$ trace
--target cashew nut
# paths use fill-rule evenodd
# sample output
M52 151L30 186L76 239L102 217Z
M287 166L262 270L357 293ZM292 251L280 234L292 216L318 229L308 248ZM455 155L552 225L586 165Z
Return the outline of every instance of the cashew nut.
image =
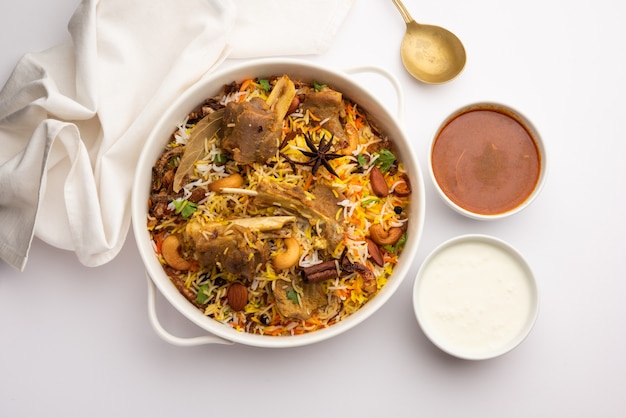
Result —
M375 224L370 227L370 237L373 241L379 245L392 245L396 243L401 237L403 233L402 229L398 227L392 227L387 232L381 224Z
M236 173L220 179L208 184L207 187L208 191L219 192L223 188L238 188L242 186L244 181L243 177L239 174Z
M164 240L161 247L161 252L163 257L168 265L173 268L180 271L184 271L188 270L191 266L190 262L184 259L181 255L179 251L181 245L181 241L177 235L168 235Z
M288 237L283 240L286 250L283 252L276 254L273 259L273 265L276 269L280 270L289 268L293 266L298 262L300 255L300 246L296 239L292 237Z

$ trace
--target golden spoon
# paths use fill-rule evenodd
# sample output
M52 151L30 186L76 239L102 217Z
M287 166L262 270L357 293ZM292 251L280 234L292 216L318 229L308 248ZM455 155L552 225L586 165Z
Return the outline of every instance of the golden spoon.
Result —
M400 0L392 0L400 12L406 24L407 29L401 45L401 55L404 66L413 77L425 83L434 84L440 84L452 80L463 70L466 60L466 54L462 43L454 34L443 28L431 25L419 24L412 18Z

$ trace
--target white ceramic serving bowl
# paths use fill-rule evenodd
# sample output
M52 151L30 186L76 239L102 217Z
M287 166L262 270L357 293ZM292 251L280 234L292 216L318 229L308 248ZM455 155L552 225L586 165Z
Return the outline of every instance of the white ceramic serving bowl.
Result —
M416 317L421 329L431 342L443 351L458 358L469 360L481 360L493 358L506 353L519 345L531 331L538 315L539 301L537 285L533 272L521 254L506 242L491 236L475 234L459 236L443 243L429 254L418 271L413 288L413 304Z
M433 184L439 196L446 204L457 212L469 218L480 220L495 220L504 218L520 212L531 204L536 199L543 187L546 180L548 167L547 162L547 154L544 142L539 132L533 123L519 111L509 106L500 103L484 101L469 104L461 107L453 112L443 120L437 129L432 139L429 150L428 163L428 171ZM432 156L435 143L441 132L448 123L460 115L472 110L481 110L479 109L495 110L500 112L509 116L525 127L528 132L534 141L540 158L539 177L532 192L522 203L511 209L504 212L493 214L482 214L467 209L454 202L444 191L436 179L433 166L433 160Z
M132 210L133 228L139 251L149 277L150 309L150 318L155 331L168 342L180 345L192 345L204 343L238 343L262 347L295 347L318 342L339 335L363 321L378 310L391 297L401 284L414 261L423 228L425 207L423 178L417 160L406 136L398 121L379 100L356 82L347 72L337 71L305 61L292 59L267 59L247 62L216 72L175 101L172 105L160 118L148 138L138 161L132 195ZM388 282L375 297L361 309L344 320L328 328L302 335L281 337L254 335L237 331L204 315L180 294L165 273L155 255L146 225L147 203L150 191L151 170L177 124L205 98L219 94L225 84L255 77L263 78L287 73L291 78L311 82L315 81L328 84L359 104L388 136L393 139L401 159L407 168L412 188L408 240L397 265ZM154 285L160 291L167 301L183 315L213 336L186 339L173 336L163 329L158 322L154 308ZM373 68L351 70L352 73L365 72L375 72L387 77L395 88L400 104L402 93L395 78L382 70Z

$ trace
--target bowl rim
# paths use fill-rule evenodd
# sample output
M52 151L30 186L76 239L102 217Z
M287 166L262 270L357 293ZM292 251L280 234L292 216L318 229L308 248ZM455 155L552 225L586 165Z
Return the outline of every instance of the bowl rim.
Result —
M494 236L483 234L464 234L449 239L441 243L430 252L422 263L415 277L412 292L412 302L415 317L421 330L431 343L444 352L455 357L466 360L485 360L495 358L503 355L518 347L528 336L533 329L539 315L540 301L539 288L535 274L524 256L508 242ZM421 293L421 287L427 267L445 250L457 245L470 242L480 242L501 250L507 254L524 270L531 294L531 309L523 327L515 337L498 349L481 354L470 354L443 342L431 330L422 316L420 299Z
M502 219L511 216L520 212L529 206L535 201L544 187L548 174L548 157L545 142L535 124L521 112L512 106L496 101L485 100L481 101L476 101L460 106L450 113L440 122L431 138L428 150L427 169L431 182L436 190L437 194L444 203L458 213L475 220L490 221ZM434 174L434 170L432 160L432 156L436 140L443 129L451 120L464 113L474 110L480 110L482 109L498 109L503 110L507 116L511 117L521 124L529 131L538 151L540 162L539 178L533 190L527 198L519 205L507 211L494 214L483 214L471 211L462 207L450 199L440 186Z
M196 84L176 99L159 118L148 136L138 160L132 189L131 204L132 225L136 243L147 274L167 301L180 313L199 327L212 334L232 342L259 347L295 347L320 342L345 332L364 321L390 299L407 276L413 263L422 234L425 216L425 198L424 181L418 160L404 129L398 118L390 113L385 105L347 73L308 61L292 58L267 58L243 62L217 70ZM175 127L192 109L212 94L216 94L225 82L242 79L246 73L252 76L275 75L280 73L291 74L309 73L309 81L322 76L332 81L332 85L344 94L357 92L361 97L354 100L361 104L366 101L369 107L376 106L375 121L386 126L382 129L392 138L409 173L413 193L409 226L413 232L409 237L400 258L403 262L396 266L387 284L362 308L341 321L327 328L300 335L278 337L258 335L241 332L204 315L177 291L165 273L154 254L145 223L145 217L147 209L146 198L149 191L150 170L166 141Z

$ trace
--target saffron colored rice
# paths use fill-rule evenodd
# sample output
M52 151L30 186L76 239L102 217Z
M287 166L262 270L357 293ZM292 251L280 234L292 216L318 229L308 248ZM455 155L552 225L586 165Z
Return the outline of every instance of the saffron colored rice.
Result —
M396 264L406 239L410 199L408 177L400 157L393 148L393 140L377 129L364 108L342 96L344 111L339 119L343 127L350 125L358 132L358 143L353 151L328 162L339 176L334 176L322 165L313 176L311 166L304 164L310 159L301 152L310 150L305 141L306 134L318 145L322 138L331 138L332 134L327 129L328 120L320 119L301 105L284 118L279 150L269 163L237 164L220 146L221 140L218 134L205 140L203 156L195 163L194 171L179 193L166 190L153 190L149 205L147 224L155 253L172 281L185 297L207 316L243 332L274 336L297 335L331 326L359 310L385 286ZM252 279L245 279L222 269L220 265L202 266L192 249L184 242L179 252L191 265L187 271L179 271L168 265L161 253L163 240L171 234L184 235L187 224L200 219L206 222L220 222L228 219L279 215L295 215L298 220L285 231L300 244L300 258L295 266L282 270L274 269L271 258L284 251L283 239L274 237L264 239L270 250L270 260L257 266ZM316 243L320 236L319 225L287 209L277 206L258 208L250 206L257 186L265 180L300 188L307 193L316 182L332 188L334 194L341 197L333 211L335 220L342 226L342 241L337 247L321 251ZM301 269L332 259L338 260L342 255L370 270L375 278L375 291L364 290L364 278L357 272L347 272L319 284L329 303L312 311L307 318L285 317L278 308L274 294L276 283L290 283L293 289L290 298L295 303L302 304L307 284L302 280ZM166 161L169 166L177 168L182 154L171 151L185 145L203 107L223 108L230 101L244 102L256 97L266 100L279 76L261 80L257 79L239 80L224 88L223 95L210 98L184 120L172 135L161 156L173 155ZM379 246L384 262L382 267L373 261L368 251L370 228L378 223L385 229L402 228L403 236L393 245ZM242 187L251 193L224 193L208 191L195 204L189 200L194 191L235 172L245 177ZM248 290L248 300L243 309L236 311L228 304L228 287L235 282L242 283ZM370 173L375 166L382 171L390 192L386 197L379 197L371 190ZM294 80L299 96L321 86ZM157 193L167 199L165 211L155 214ZM330 152L342 153L340 149L333 148ZM397 193L396 189L403 189L406 193ZM153 178L153 185L162 180Z

